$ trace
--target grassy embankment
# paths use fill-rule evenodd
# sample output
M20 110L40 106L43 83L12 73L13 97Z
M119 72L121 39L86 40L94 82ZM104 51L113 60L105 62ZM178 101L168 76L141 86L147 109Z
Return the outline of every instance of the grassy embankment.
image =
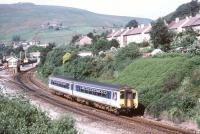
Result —
M200 102L197 101L200 97L200 58L198 57L177 56L177 57L164 56L162 57L143 59L139 59L125 68L120 74L118 78L113 81L115 83L126 84L134 87L138 90L139 94L139 100L146 108L145 112L149 115L162 118L168 119L173 121L178 122L189 120L197 121L200 127Z

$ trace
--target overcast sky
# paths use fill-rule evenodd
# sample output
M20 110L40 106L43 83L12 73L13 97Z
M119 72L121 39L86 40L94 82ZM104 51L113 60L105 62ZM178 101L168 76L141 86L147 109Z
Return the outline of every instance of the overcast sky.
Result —
M192 1L190 0L0 0L1 5L2 4L7 4L21 2L29 2L41 5L54 5L63 6L74 7L88 10L93 12L105 14L116 15L126 16L141 17L145 17L153 19L155 19L161 16L163 16L173 11L181 4Z

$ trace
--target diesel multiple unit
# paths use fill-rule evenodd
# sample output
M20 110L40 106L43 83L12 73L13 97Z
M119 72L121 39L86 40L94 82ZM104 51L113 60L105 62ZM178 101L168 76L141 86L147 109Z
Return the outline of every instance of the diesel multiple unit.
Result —
M81 102L109 111L111 111L118 114L119 113L123 111L128 112L126 111L131 111L138 107L138 95L136 91L128 86L114 85L96 82L78 80L61 76L52 76L50 77L49 78L49 87L54 93L65 96L65 97Z

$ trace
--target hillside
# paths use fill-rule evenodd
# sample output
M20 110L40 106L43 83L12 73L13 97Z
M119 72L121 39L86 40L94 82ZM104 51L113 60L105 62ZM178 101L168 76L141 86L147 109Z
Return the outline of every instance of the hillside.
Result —
M119 26L124 25L133 18L131 17L113 16L109 15L105 15L93 13L85 10L68 7L52 6L36 5L29 3L19 3L17 4L0 4L0 40L10 40L14 34L20 35L23 39L27 39L38 38L43 41L48 41L48 40L52 41L69 40L73 34L80 33L84 33L95 30L103 30L102 27L106 28L107 27ZM41 28L42 26L49 24L62 24L62 29L57 31L51 29ZM140 23L148 23L152 20L141 18L134 18Z
M178 17L179 18L183 18L187 16L195 16L198 12L199 14L200 6L200 2L199 4L198 0L193 0L193 1L180 5L176 10L171 13L169 13L169 14L165 16L165 19L169 22L173 21L174 20Z
M180 122L189 120L193 120L195 122L200 120L198 116L200 115L200 109L198 104L198 98L200 98L200 92L199 75L200 71L199 68L200 66L199 57L195 57L179 56L172 57L166 56L168 57L163 57L143 59L138 59L133 63L126 67L124 71L123 70L115 81L114 79L114 83L118 83L128 85L135 87L138 92L139 90L139 99L140 103L146 107L146 114L161 118L168 119L176 122Z

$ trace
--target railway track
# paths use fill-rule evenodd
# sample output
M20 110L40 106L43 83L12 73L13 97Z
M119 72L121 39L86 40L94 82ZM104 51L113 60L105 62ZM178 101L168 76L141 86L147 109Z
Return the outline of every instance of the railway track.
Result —
M134 130L135 133L157 133L161 134L162 133L189 134L193 134L197 133L197 132L190 130L188 130L171 126L154 121L151 121L143 118L137 117L129 118L131 117L120 116L116 116L112 114L105 111L101 110L74 102L67 100L64 98L51 94L50 91L46 85L35 79L34 78L34 70L32 70L27 72L19 74L19 75L15 77L15 79L19 86L25 91L36 97L40 98L46 102L74 113L85 116L89 117L91 119L106 122L109 124L112 123L119 124L117 125L125 127L129 130Z

